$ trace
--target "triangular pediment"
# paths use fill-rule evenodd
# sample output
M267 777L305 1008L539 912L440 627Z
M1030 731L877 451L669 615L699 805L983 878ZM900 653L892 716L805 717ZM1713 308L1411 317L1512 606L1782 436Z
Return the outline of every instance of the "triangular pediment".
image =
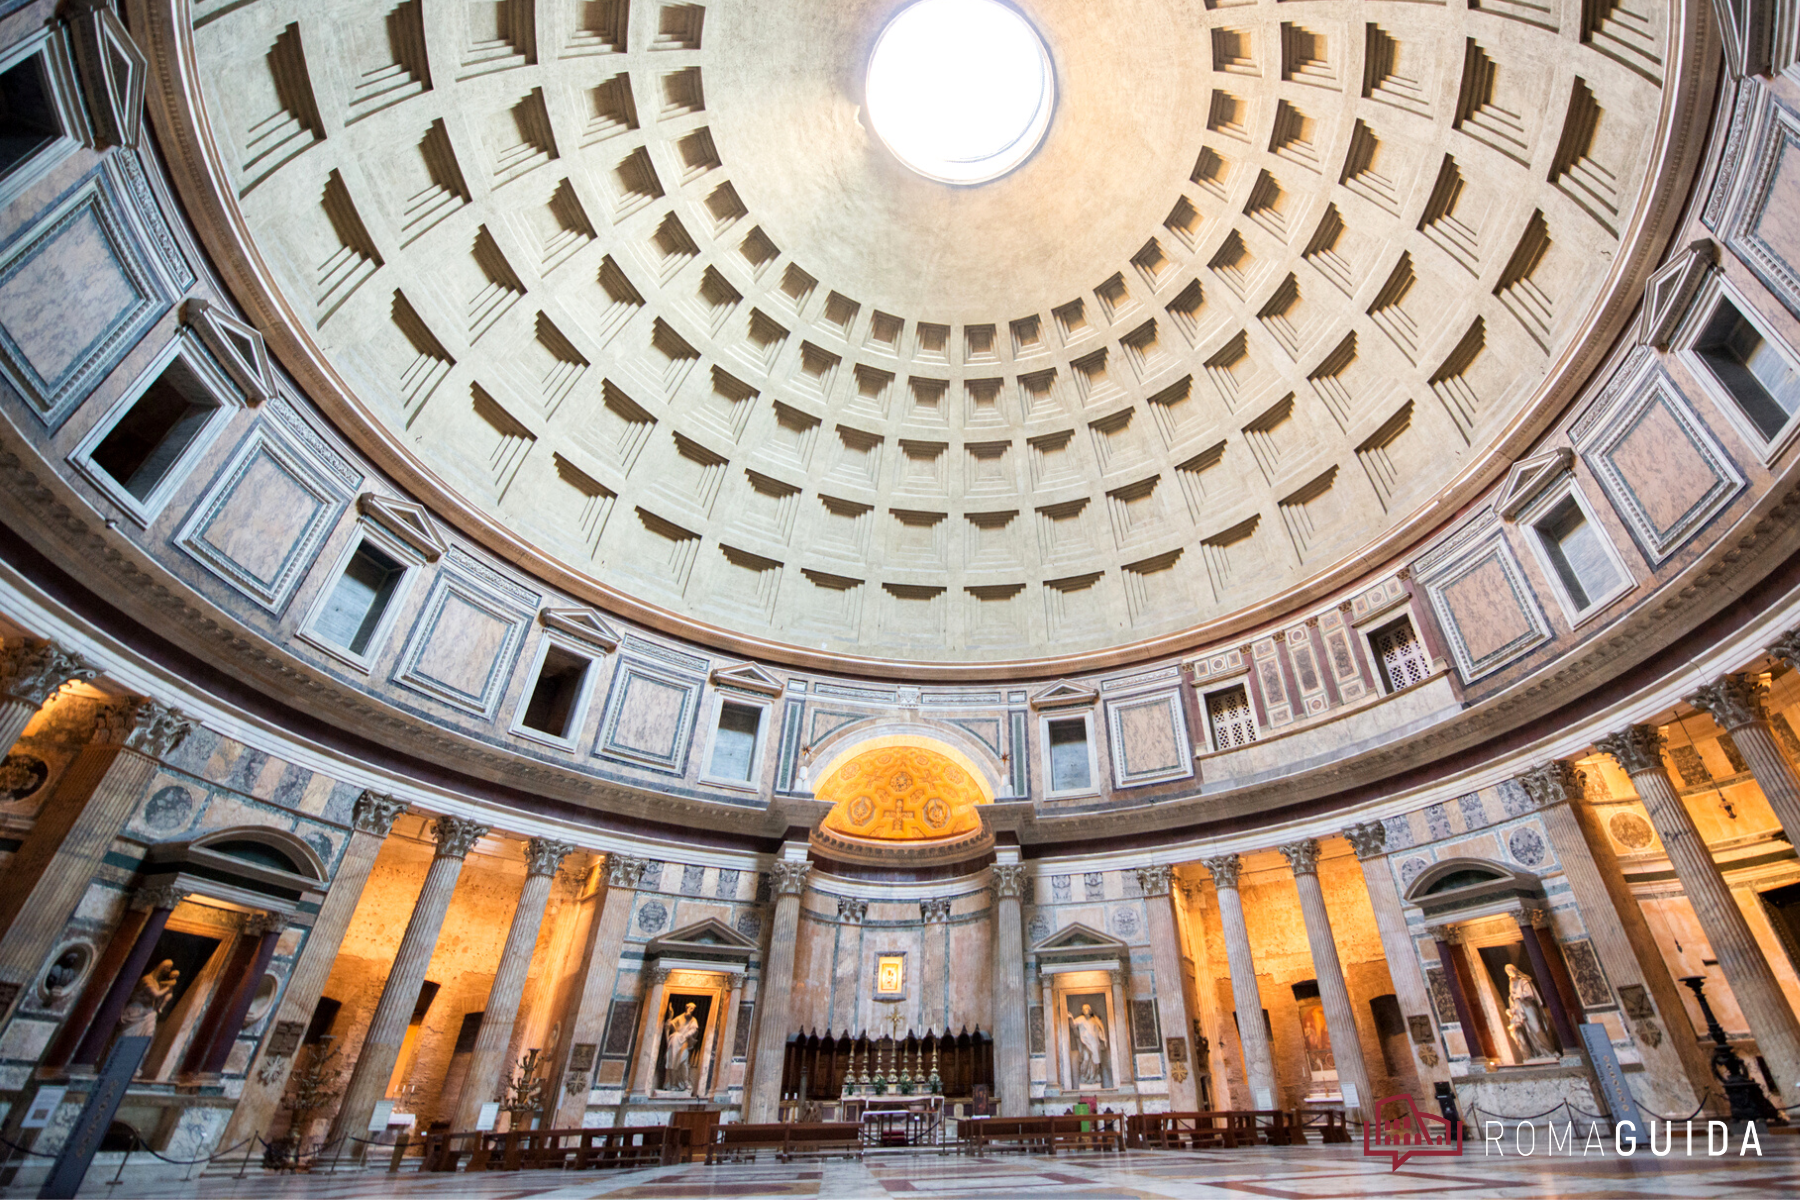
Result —
M707 919L682 927L649 942L646 949L646 957L685 957L745 959L757 949L757 944L716 918Z
M1032 697L1030 703L1034 709L1055 708L1091 705L1097 700L1098 694L1095 689L1068 681L1058 681L1041 690Z
M1034 950L1041 955L1047 952L1064 951L1077 951L1091 954L1097 951L1108 954L1129 951L1128 944L1119 939L1081 923L1075 923L1060 930L1038 943Z
M1496 508L1503 519L1512 520L1546 488L1570 469L1573 461L1573 451L1567 447L1560 447L1549 452L1518 461L1513 467L1499 489L1496 500Z
M370 493L363 493L358 500L359 511L405 542L430 562L434 562L448 551L449 547L430 516L420 505L402 499L383 497Z
M538 617L541 624L608 652L615 650L621 639L617 631L596 612L588 608L571 607L567 608L547 608L540 611Z
M718 668L712 671L710 678L713 685L732 687L768 695L779 695L785 688L785 682L755 663L746 662Z
M273 400L276 394L276 381L263 338L258 331L206 299L196 297L186 301L182 309L184 320L200 334L201 338L235 382L242 388L251 405Z
M1653 274L1645 286L1638 331L1638 342L1661 350L1666 349L1676 329L1685 315L1708 271L1716 260L1718 246L1710 239L1702 238L1692 243Z

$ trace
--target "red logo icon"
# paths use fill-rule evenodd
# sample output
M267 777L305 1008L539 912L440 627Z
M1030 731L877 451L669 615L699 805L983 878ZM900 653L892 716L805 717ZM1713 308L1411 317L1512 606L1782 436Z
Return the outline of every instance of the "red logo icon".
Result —
M1380 1099L1375 1106L1376 1119L1364 1126L1364 1156L1391 1158L1393 1171L1412 1157L1439 1156L1462 1156L1462 1125L1419 1111L1411 1094L1402 1094ZM1391 1116L1381 1116L1391 1105L1395 1110Z

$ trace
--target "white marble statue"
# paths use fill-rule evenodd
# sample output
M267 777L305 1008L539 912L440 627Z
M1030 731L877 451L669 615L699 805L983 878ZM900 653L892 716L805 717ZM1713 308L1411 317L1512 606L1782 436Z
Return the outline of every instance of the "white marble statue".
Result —
M180 974L171 960L165 959L150 972L142 977L129 998L121 1016L119 1030L119 1037L154 1037L157 1031L158 1021L179 981Z
M1097 1086L1103 1084L1103 1056L1107 1042L1106 1030L1103 1020L1094 1014L1090 1005L1083 1003L1080 1014L1071 1019L1071 1027L1075 1037L1077 1080L1081 1086Z
M689 1091L694 1085L692 1078L693 1052L702 1030L694 1015L697 1004L688 1002L683 1012L674 1015L665 1023L664 1088L668 1090Z
M1509 982L1508 1028L1526 1059L1553 1058L1558 1056L1556 1039L1548 1023L1543 1004L1531 978L1509 963L1505 967Z

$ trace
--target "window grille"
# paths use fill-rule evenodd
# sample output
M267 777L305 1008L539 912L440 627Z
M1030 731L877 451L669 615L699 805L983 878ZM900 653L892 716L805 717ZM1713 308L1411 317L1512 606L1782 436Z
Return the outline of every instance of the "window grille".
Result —
M1402 619L1374 633L1370 639L1388 690L1394 692L1423 681L1431 672L1430 662L1409 620Z
M1207 695L1207 710L1215 750L1222 751L1242 746L1257 740L1257 727L1245 688L1241 685Z

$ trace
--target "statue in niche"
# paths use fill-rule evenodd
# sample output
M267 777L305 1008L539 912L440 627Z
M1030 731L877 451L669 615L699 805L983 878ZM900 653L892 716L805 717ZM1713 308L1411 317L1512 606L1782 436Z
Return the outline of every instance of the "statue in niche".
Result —
M699 1022L695 1017L696 1003L688 1002L683 1011L672 1016L665 1024L664 1089L689 1092L693 1087L692 1073L694 1052L701 1033Z
M167 1006L180 979L180 973L170 959L165 959L139 980L122 1013L118 1032L120 1037L155 1037L160 1016Z
M1091 1005L1083 1003L1080 1014L1070 1019L1076 1047L1077 1082L1083 1086L1098 1086L1103 1084L1103 1056L1107 1042L1106 1030L1103 1020L1094 1014Z
M1554 1058L1559 1055L1557 1040L1547 1021L1544 1007L1533 980L1510 962L1505 968L1509 983L1508 1027L1516 1043L1527 1059Z

